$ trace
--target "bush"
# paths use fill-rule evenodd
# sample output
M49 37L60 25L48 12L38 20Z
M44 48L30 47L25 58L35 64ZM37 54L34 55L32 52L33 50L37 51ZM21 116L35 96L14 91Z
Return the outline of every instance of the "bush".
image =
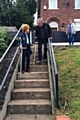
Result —
M10 43L12 39L13 38L9 35L8 37L7 32L7 30L6 29L4 30L0 30L0 58L1 56L6 49Z
M5 31L0 30L0 51L4 51L7 47L7 45L5 41L6 33Z
M4 39L5 38L0 38L0 50L3 51L7 48L7 45Z

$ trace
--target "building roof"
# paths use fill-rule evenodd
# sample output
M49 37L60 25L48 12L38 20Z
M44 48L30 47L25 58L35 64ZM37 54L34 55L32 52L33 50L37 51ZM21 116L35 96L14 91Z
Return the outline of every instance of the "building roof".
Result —
M0 26L0 30L5 30L9 32L17 32L18 30L15 25L14 27L12 26L10 27L6 26Z

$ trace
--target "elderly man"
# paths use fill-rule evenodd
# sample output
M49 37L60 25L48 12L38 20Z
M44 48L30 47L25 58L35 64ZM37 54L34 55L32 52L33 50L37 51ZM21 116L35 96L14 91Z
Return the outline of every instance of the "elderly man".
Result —
M50 27L46 22L45 24L42 18L39 18L37 21L37 27L36 25L35 35L38 41L38 59L37 63L41 62L42 58L42 44L44 44L44 58L43 56L45 63L47 60L47 46L48 38L53 38L51 37L52 35L51 28Z

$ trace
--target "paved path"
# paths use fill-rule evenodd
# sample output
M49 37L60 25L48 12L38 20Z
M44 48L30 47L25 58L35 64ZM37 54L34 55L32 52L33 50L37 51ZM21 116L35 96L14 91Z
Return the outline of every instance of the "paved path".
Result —
M42 114L26 114L28 115L24 114L13 114L15 115L11 114L13 115L8 115L7 114L6 119L3 120L54 120L54 118L50 115L44 114L40 115Z
M65 42L61 43L52 43L53 46L69 46L69 43L68 42ZM80 46L80 42L74 42L74 46Z

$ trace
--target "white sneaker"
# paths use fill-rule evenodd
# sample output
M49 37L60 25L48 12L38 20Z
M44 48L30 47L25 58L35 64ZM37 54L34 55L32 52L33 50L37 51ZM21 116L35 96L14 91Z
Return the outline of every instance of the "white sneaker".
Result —
M40 63L42 61L38 60L37 63Z
M47 62L47 59L44 59L45 62Z

